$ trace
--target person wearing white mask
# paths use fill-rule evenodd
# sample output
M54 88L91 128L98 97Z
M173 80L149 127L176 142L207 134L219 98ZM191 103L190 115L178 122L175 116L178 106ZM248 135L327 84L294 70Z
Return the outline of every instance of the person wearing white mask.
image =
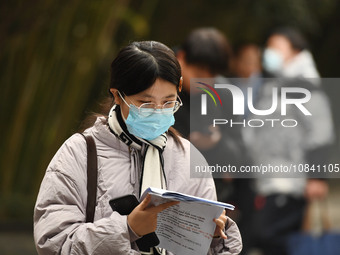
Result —
M307 47L307 42L301 34L293 28L284 27L276 30L268 37L263 54L262 64L264 71L264 82L261 86L259 94L257 108L266 110L272 102L272 89L290 86L305 88L312 93L312 100L305 105L312 113L312 118L307 118L298 111L288 111L285 117L291 119L298 119L299 125L295 128L286 128L278 126L274 128L246 128L243 133L253 161L255 165L266 164L276 165L305 164L314 165L327 163L328 153L334 141L334 132L331 112L328 99L321 85L321 80L312 56ZM257 197L255 203L257 211L254 230L261 227L261 231L256 232L255 244L262 249L264 255L287 255L287 242L289 235L301 229L305 205L308 200L322 199L328 194L328 185L324 180L316 179L310 179L309 180L307 174L292 178L277 178L277 174L269 178L262 178L256 179L256 187ZM274 119L282 118L281 112L278 110L269 116ZM269 117L255 116L260 119ZM252 114L249 118L255 118Z
M319 78L320 76L318 72L312 55L308 48L307 42L301 34L295 29L287 27L276 29L267 40L266 48L263 53L263 66L265 70L277 76L287 78L294 78L298 77L307 78Z

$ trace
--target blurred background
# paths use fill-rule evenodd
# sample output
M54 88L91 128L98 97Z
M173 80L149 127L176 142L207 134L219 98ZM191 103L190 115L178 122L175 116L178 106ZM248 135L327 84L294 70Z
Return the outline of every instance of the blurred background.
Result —
M1 254L36 254L34 247L32 233L33 208L42 178L49 162L57 150L68 137L79 130L82 119L91 111L96 111L99 102L108 92L109 66L118 50L123 46L134 40L159 40L172 48L180 44L191 30L200 27L215 27L224 33L232 45L247 41L263 46L269 33L273 28L284 25L293 26L301 30L307 39L321 77L340 77L339 61L340 57L340 0L289 0L275 1L259 0L219 1L215 0L165 1L154 0L142 1L117 0L113 1L69 1L43 0L19 1L1 1L0 6L0 39L2 47L0 52L1 116L0 132L2 136L0 147L0 244ZM333 86L324 88L329 97L333 110L340 107L339 93L340 88ZM340 192L337 188L338 180L330 180L331 196L336 197ZM333 116L338 138L340 128L340 116Z

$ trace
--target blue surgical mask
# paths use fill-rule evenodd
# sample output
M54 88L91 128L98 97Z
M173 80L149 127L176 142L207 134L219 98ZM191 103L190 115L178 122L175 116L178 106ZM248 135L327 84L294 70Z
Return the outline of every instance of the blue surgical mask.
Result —
M263 67L269 72L276 73L280 71L283 66L283 56L276 50L270 48L266 48L264 51L263 56Z
M168 130L175 122L174 115L172 109L138 109L135 105L131 104L129 106L130 108L128 116L125 121L128 131L132 134L140 138L147 140L152 140L156 138ZM150 110L154 111L150 115Z

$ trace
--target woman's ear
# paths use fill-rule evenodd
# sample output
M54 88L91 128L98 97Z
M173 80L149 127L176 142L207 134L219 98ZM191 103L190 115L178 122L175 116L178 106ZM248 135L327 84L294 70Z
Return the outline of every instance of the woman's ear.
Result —
M118 90L114 88L110 88L110 92L114 98L114 100L115 104L119 105L121 104L121 100L118 93Z

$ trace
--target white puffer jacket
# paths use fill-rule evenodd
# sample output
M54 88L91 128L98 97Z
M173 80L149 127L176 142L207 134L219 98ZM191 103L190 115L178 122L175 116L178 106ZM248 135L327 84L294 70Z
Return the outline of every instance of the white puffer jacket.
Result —
M34 239L39 254L140 254L135 243L136 237L127 225L127 217L112 211L109 204L110 199L129 194L138 194L141 163L141 157L140 152L128 146L119 140L109 131L105 118L98 118L94 126L84 132L93 136L96 142L98 158L98 174L97 203L95 213L94 223L85 223L85 214L87 199L87 156L86 141L80 134L76 134L69 138L60 148L50 163L41 185L34 212ZM197 154L194 164L207 165L206 161L192 145L186 139L181 139L184 146L185 153L170 136L163 154L164 158L164 165L168 189L210 199L216 199L215 187L212 178L190 178L190 152ZM227 240L214 239L209 254L238 254L242 248L242 243L239 231L235 223L230 219L226 228Z

